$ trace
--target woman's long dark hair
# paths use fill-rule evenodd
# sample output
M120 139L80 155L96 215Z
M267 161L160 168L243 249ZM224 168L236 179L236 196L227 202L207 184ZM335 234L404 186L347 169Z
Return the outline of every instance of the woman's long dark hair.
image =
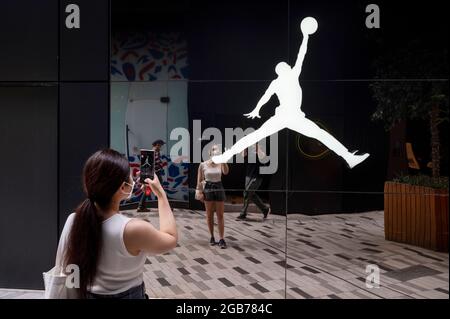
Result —
M69 236L64 261L65 265L72 264L77 265L80 270L80 287L79 291L81 299L86 297L87 289L93 282L96 274L98 262L100 258L102 243L102 232L103 212L107 210L110 206L112 198L123 182L129 182L129 178L130 170L128 161L122 154L110 149L103 149L93 154L87 161L84 166L82 178L84 191L87 197L76 209L76 215Z

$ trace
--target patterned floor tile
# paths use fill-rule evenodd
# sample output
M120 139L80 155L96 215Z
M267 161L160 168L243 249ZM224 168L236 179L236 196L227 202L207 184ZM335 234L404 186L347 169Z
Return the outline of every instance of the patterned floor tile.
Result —
M404 244L384 241L383 212L313 216L291 214L287 217L272 215L265 222L256 214L250 214L247 221L235 221L236 213L225 213L227 250L209 244L209 237L204 211L175 209L174 213L178 224L180 239L177 248L164 255L149 257L146 263L144 277L148 293L151 298L280 298L297 299L320 298L334 299L385 298L449 298L449 268L448 255ZM31 291L0 289L0 298L43 298L43 291ZM377 265L380 271L380 287L370 288L366 285L367 265ZM147 219L157 227L158 223L157 212L143 213L126 211L127 216Z

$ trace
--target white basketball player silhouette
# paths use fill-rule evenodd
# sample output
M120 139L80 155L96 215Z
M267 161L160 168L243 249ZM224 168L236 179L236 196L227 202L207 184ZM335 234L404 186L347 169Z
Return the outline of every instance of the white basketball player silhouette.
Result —
M149 158L147 157L145 162L142 166L142 167L146 167L147 166L151 167L151 164L149 162Z
M357 155L353 152L349 152L338 140L307 118L301 110L302 98L302 91L298 79L300 75L304 58L307 50L307 46L309 35L315 33L318 27L317 21L311 17L307 17L302 20L300 28L303 34L303 38L296 62L292 69L286 62L279 62L274 69L279 77L272 81L268 88L257 104L256 108L250 113L243 115L249 118L253 119L257 117L260 118L259 112L262 106L268 102L273 94L277 94L280 104L275 110L275 115L268 119L260 128L237 141L230 149L225 151L223 154L212 157L212 160L216 163L225 163L235 155L241 152L245 149L263 139L285 128L288 128L308 137L316 139L340 156L346 161L350 168L354 167L365 160L370 154Z

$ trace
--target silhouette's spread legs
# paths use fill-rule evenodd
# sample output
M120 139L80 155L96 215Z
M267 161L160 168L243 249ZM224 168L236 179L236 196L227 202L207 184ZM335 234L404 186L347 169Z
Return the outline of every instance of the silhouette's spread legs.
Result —
M319 141L335 153L343 158L351 168L362 162L364 160L369 156L369 154L357 155L348 151L348 149L333 136L329 133L318 126L317 124L305 117L296 117L294 121L289 121L288 128L301 134L308 137L313 138Z
M260 128L253 132L245 136L235 143L231 148L220 155L211 157L214 163L225 163L229 160L235 155L239 153L263 139L287 127L283 125L283 121L277 117L273 116L264 123Z
M317 124L305 117L299 117L294 121L289 121L288 128L301 134L308 137L313 138L321 142L327 147L338 155L344 158L349 154L348 149L343 146L338 140L326 131L319 127Z
M220 155L212 157L213 162L218 163L224 163L228 161L234 156L250 146L255 144L261 140L287 127L288 128L305 136L316 139L345 160L350 168L352 168L366 159L370 154L357 155L348 151L349 150L334 137L326 131L322 129L315 123L305 117L299 112L297 116L292 116L292 114L288 117L283 117L281 112L277 112L277 114L268 120L257 130L245 136L235 143L231 148Z

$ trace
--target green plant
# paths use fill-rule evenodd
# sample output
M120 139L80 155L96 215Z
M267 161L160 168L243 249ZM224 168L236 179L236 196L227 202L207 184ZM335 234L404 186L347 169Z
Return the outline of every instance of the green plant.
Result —
M449 189L449 181L448 177L441 177L435 178L425 175L421 174L419 175L401 175L394 179L394 182L402 183L417 186L421 186L433 188L438 189Z
M386 130L389 130L402 120L415 119L428 119L431 137L431 150L432 172L433 178L440 178L440 138L439 125L443 122L448 120L448 80L437 80L433 78L435 74L448 73L448 50L424 49L418 43L413 41L408 48L388 52L376 60L374 64L376 68L376 78L381 80L374 82L371 86L373 96L377 103L376 109L372 116L372 120L379 120L384 122ZM408 80L404 75L412 74L421 80ZM392 81L388 79L400 79Z

